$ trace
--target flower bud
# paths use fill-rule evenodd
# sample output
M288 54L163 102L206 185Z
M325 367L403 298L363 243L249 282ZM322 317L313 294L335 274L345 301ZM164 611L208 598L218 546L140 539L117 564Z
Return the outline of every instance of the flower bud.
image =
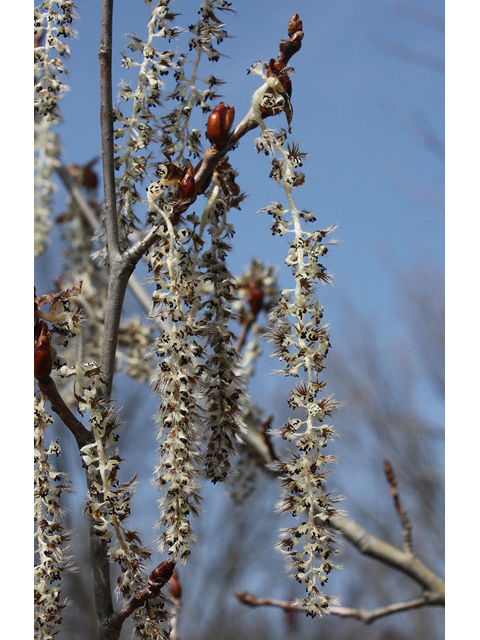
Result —
M178 580L177 568L175 567L172 575L168 583L169 590L173 598L177 600L181 600L182 591L181 586Z
M249 280L248 285L248 290L247 297L251 310L255 317L257 316L261 309L263 300L264 294L262 287L258 283L253 280Z
M184 201L190 201L195 198L196 192L194 173L194 169L190 166L186 166L183 171L181 181L180 179L175 198Z
M50 375L52 368L51 341L50 333L45 322L41 321L39 324L41 327L39 334L35 341L34 348L34 375L37 380L48 377Z
M230 129L234 119L235 111L234 107L226 106L223 102L216 106L210 115L207 124L207 137L211 144L220 149L225 144L229 134Z
M149 577L151 581L157 584L162 586L167 583L170 579L173 573L175 566L175 562L171 560L166 560L158 565L151 573Z
M186 211L195 200L196 198L196 186L194 174L194 169L190 166L186 166L183 171L181 180L178 185L174 198L171 203L173 207L173 212L171 216L169 216L173 225L175 225L179 222L181 214Z

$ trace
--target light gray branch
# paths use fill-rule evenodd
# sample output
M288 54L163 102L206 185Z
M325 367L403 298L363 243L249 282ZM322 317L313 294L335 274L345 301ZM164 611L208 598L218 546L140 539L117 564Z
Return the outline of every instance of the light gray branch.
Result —
M429 604L445 604L445 585L442 579L431 571L414 555L399 549L380 539L367 531L353 519L339 516L330 519L330 525L338 531L363 554L380 561L402 572L410 577L423 587L425 596L429 599Z
M112 383L119 326L124 294L129 278L116 280L120 275L121 263L116 207L114 165L112 82L111 66L112 48L113 0L102 0L101 29L101 39L99 52L100 70L100 115L105 208L105 219L110 270L101 358L101 368L107 380L106 398L110 397ZM97 536L91 520L90 525L90 557L92 569L94 597L97 622L98 640L118 640L122 625L112 629L109 622L114 611L110 581L110 565L108 555L108 543Z
M105 210L105 219L109 259L113 262L120 257L121 253L120 249L116 208L116 199L114 159L114 120L112 94L112 34L113 12L113 0L102 0L101 31L101 41L99 50L100 72L100 119L102 143L102 156Z

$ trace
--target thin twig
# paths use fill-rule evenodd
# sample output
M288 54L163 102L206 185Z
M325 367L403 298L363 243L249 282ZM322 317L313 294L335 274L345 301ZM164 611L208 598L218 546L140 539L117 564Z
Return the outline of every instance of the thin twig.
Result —
M272 461L279 460L279 459L274 449L269 429L270 429L273 418L272 413L265 418L261 421L260 426L260 432L264 439L266 445L270 453Z
M175 562L171 560L167 560L158 565L151 573L148 579L147 586L140 591L137 591L132 599L121 609L112 614L109 621L111 627L120 629L124 621L133 614L135 610L141 607L150 599L157 598L161 590L171 577L175 566Z
M68 172L65 166L61 165L56 168L56 172L61 179L64 185L79 208L84 218L90 226L93 233L99 228L100 223L93 208L85 198L79 186Z
M419 597L408 601L393 603L373 610L369 610L362 608L355 608L331 606L328 610L330 614L346 618L346 617L355 618L367 624L371 623L379 618L431 604L427 597ZM302 613L304 609L287 601L283 601L265 597L259 598L248 592L235 592L236 597L242 602L250 606L272 606L280 608L286 612Z
M92 433L81 424L68 407L61 396L53 380L50 376L37 381L39 390L49 399L53 411L59 416L62 421L68 428L75 438L79 449L93 441Z
M384 462L384 471L391 488L391 495L402 526L403 534L403 548L406 553L413 553L412 540L412 526L400 502L397 485L393 469L389 461L385 457Z
M240 335L235 346L235 350L239 353L242 349L246 341L249 332L255 321L255 318L249 318L242 326L242 330Z

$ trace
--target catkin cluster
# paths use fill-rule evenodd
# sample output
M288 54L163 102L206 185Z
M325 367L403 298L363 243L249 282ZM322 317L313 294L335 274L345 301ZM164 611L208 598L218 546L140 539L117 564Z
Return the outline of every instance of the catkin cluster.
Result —
M206 476L214 482L225 480L230 469L230 459L242 431L240 404L244 391L243 379L239 374L233 335L228 325L231 315L231 306L236 294L235 283L225 264L233 227L226 219L230 205L228 188L225 181L215 175L201 219L193 213L186 217L190 226L174 229L159 204L151 203L165 219L167 230L152 252L150 266L157 289L154 295L154 317L171 323L172 328L163 331L155 343L153 352L160 360L153 385L162 397L158 418L160 446L159 451L160 462L156 470L156 484L165 492L160 501L161 511L159 525L163 530L158 542L176 558L184 559L188 556L194 538L189 516L199 514L201 470L204 466Z
M52 440L47 447L45 440L45 431L53 422L53 417L45 411L45 397L40 393L35 395L34 417L34 460L35 464L34 477L35 492L34 497L35 549L36 559L34 575L35 639L46 640L55 636L62 621L62 612L66 604L61 598L61 575L70 568L68 544L69 536L65 529L63 521L64 510L59 500L63 492L71 490L70 483L65 475L55 469L52 459L60 454L60 447L57 440Z
M63 60L69 53L69 48L64 39L73 38L75 34L72 24L76 16L75 4L70 0L46 0L34 10L34 27L35 47L34 51L35 95L34 106L35 114L54 120L58 118L57 103L67 89L58 77L65 72Z
M51 223L52 200L55 189L52 175L59 162L60 149L58 135L53 129L60 119L58 104L67 89L61 78L65 72L64 59L69 55L69 48L66 40L76 36L72 24L76 17L75 4L70 0L46 0L34 9L34 160L35 176L34 180L35 258L45 251Z
M128 36L130 41L122 58L122 67L127 71L127 79L123 79L119 95L121 103L116 105L114 110L115 128L114 132L115 144L115 154L114 163L116 174L115 180L120 249L125 250L129 245L129 237L138 227L138 220L134 211L135 205L143 201L137 187L146 174L148 164L151 160L151 143L159 141L156 132L158 128L156 111L160 103L160 97L165 85L163 79L173 68L174 53L171 49L163 50L158 39L165 39L169 42L178 36L180 30L171 24L177 14L171 13L169 0L143 0L152 9L146 36L143 40L135 35ZM130 115L125 115L125 109L122 103L129 103L131 110ZM129 69L135 69L134 80L128 81ZM105 259L105 249L95 255Z
M323 309L316 298L315 289L319 284L330 282L330 277L318 260L327 253L331 241L324 240L332 229L305 231L302 225L315 219L312 212L297 209L293 195L294 190L305 182L305 174L299 170L305 157L297 144L286 144L286 133L268 130L263 120L264 111L285 104L286 85L274 74L266 75L262 66L257 64L250 71L263 77L264 84L255 92L252 105L262 132L255 140L256 151L273 155L270 176L284 191L287 202L287 208L278 203L263 209L273 216L272 235L292 235L285 263L292 269L295 286L282 291L277 305L271 313L270 339L275 348L275 354L284 367L277 372L289 377L302 378L289 393L288 405L294 415L282 428L271 429L271 434L282 438L291 444L288 458L271 463L272 467L282 478L282 497L277 507L280 512L289 512L299 523L282 531L278 547L286 555L288 565L296 579L305 586L306 598L295 601L312 617L325 612L332 599L321 591L333 566L328 560L332 553L334 540L327 526L330 518L337 513L335 505L338 499L325 491L325 482L333 457L322 452L334 434L333 428L325 423L337 404L331 396L322 395L326 383L320 378L330 344L327 325L323 321Z
M192 165L187 155L198 158L201 150L200 131L191 125L192 112L196 106L203 112L211 111L210 103L219 97L215 88L222 83L211 74L206 78L198 77L200 60L216 62L220 55L214 46L228 36L217 12L230 10L230 3L218 0L201 3L198 22L190 27L189 52L178 56L174 73L177 85L168 98L179 103L162 120L161 144L166 159L155 168L158 180L148 186L149 220L158 226L157 240L149 254L149 267L155 286L152 315L163 328L151 351L159 360L153 386L161 398L158 416L159 459L154 480L160 491L159 546L167 549L176 560L183 560L189 555L194 537L190 518L198 514L201 502L200 483L204 475L215 483L225 480L231 467L230 459L242 430L240 404L245 384L239 373L233 334L229 327L232 303L236 297L235 283L225 264L234 228L229 219L229 209L237 207L243 198L235 181L236 173L225 158L217 167L208 185L202 191L207 201L201 214L189 213L183 216L197 196Z
M120 571L115 590L127 604L148 582L147 563L152 554L142 542L138 533L127 526L126 521L130 514L130 502L134 494L136 485L134 477L125 482L120 482L119 475L121 459L116 448L118 437L118 418L116 412L104 400L104 382L99 369L92 367L84 377L81 392L76 395L82 412L88 412L93 441L79 449L87 472L88 495L85 507L85 511L91 519L93 531L101 539L108 543L108 556L111 561L118 564ZM138 637L167 637L161 625L167 617L164 597L159 590L154 596L144 599L143 604L134 614L135 632Z

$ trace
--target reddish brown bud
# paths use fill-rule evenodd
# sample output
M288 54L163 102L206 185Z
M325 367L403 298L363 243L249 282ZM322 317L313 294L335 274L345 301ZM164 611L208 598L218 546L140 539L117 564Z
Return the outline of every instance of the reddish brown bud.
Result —
M210 115L207 124L207 137L211 144L218 148L223 147L227 139L234 119L235 111L234 107L229 107L222 102L216 106Z
M177 600L181 600L182 590L178 578L177 568L175 567L172 575L168 583L169 590L173 598Z
M155 173L159 177L161 182L165 185L169 185L178 184L182 178L183 173L182 168L170 161L158 164Z
M34 375L37 380L46 378L50 375L52 368L51 341L50 333L45 322L41 321L37 326L38 335L35 340L34 347Z
M292 37L295 33L303 31L302 21L299 18L299 17L298 13L295 13L291 19L288 26L288 33L289 37Z
M98 178L95 172L88 167L84 167L82 170L79 181L80 185L90 190L96 190L98 183Z
M286 65L292 56L301 48L304 35L303 30L302 21L299 19L298 14L294 14L289 24L288 29L289 40L280 40L280 49L277 62Z
M98 175L91 169L95 165L99 158L97 157L88 163L82 166L75 165L71 164L67 166L67 172L76 180L79 185L84 187L88 190L93 191L98 187Z
M189 166L186 166L183 171L181 180L178 185L172 204L174 210L170 218L173 225L179 224L181 214L186 211L195 200L196 198L196 186L193 167Z
M255 317L260 312L262 305L264 294L263 290L257 282L250 280L248 283L248 292L247 297L251 310Z
M149 577L151 581L158 585L162 586L168 582L172 576L175 566L175 562L172 560L166 560L158 565L151 573Z
M175 198L182 201L190 201L195 199L196 189L195 185L194 172L193 168L190 166L186 166L183 171L181 180L179 182Z
M200 195L206 192L211 182L211 173L207 178L202 185L198 186L197 184L197 195ZM195 168L194 171L195 177L200 170L203 164L204 160L204 158L202 158ZM210 149L214 149L211 146Z

